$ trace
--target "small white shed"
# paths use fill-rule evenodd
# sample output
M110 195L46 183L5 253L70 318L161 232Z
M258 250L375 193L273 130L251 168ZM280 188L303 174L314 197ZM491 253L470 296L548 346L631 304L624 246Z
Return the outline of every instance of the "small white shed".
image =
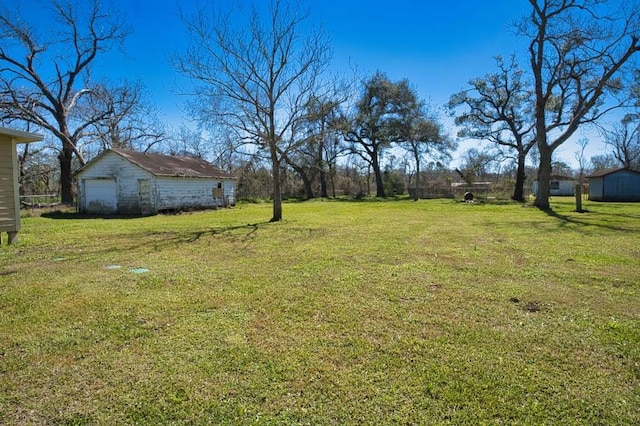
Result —
M557 175L552 175L550 178L550 196L573 196L575 193L575 179L571 177L567 176ZM538 186L538 181L534 180L532 183L532 192L534 196L537 194Z
M235 205L236 177L201 159L115 149L111 149L102 153L88 163L76 174L78 187L78 208L80 212L100 214L119 214L146 215L155 214L159 211L212 208Z
M1 242L1 232L7 232L9 244L16 243L18 232L21 228L20 217L19 183L18 162L16 145L20 143L28 143L44 140L41 135L0 127L0 244Z

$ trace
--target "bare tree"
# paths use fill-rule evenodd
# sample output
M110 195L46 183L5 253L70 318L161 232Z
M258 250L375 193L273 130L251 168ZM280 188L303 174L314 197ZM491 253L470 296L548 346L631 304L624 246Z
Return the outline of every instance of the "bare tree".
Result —
M479 178L486 178L490 173L494 164L498 162L495 155L487 150L481 151L476 148L470 148L463 152L460 159L461 161L460 167L455 170L467 184L471 185Z
M80 115L90 119L97 111L110 111L109 115L102 120L94 122L83 134L86 141L83 145L87 146L94 142L98 143L98 150L101 151L112 148L121 149L127 149L146 152L154 146L166 140L167 136L157 111L148 99L148 95L140 82L131 83L124 81L116 87L96 86L91 97L87 98L80 110Z
M448 106L453 115L459 107L464 106L466 110L455 117L455 123L462 127L457 136L488 141L497 146L516 153L515 158L517 166L514 190L511 199L524 202L524 187L526 176L526 159L531 149L536 143L534 131L535 125L532 115L531 92L524 79L523 72L519 67L513 55L508 63L501 57L495 58L500 72L487 74L483 77L474 79L469 82L471 88L457 93L451 96ZM501 151L501 156L510 155Z
M593 171L608 169L616 167L619 164L615 157L611 154L605 154L603 155L597 155L590 158L590 169Z
M56 164L55 151L48 149L45 143L37 143L33 144L24 144L18 156L19 166L19 173L20 195L48 195L56 193L57 185L54 178L59 170Z
M620 165L627 168L640 167L640 117L636 114L629 114L622 119L620 123L615 126L612 130L605 132L605 142L612 152L612 154Z
M53 134L61 143L58 158L60 166L61 192L62 202L73 201L72 178L72 163L74 156L83 164L85 160L77 145L86 130L109 115L111 111L97 110L88 115L80 114L77 107L93 94L97 87L91 80L90 67L97 57L123 41L128 34L128 30L113 11L105 9L98 0L92 0L82 3L60 0L50 0L53 10L49 26L38 35L35 26L13 14L13 10L5 7L0 10L0 111L2 117L31 123Z
M587 160L585 155L585 151L590 141L586 138L580 138L576 144L581 148L574 153L576 161L578 162L579 170L579 174L578 179L581 186L584 184L585 172L587 165Z
M308 99L319 94L320 78L327 66L330 56L329 46L321 31L305 33L308 14L282 0L269 0L265 14L254 3L246 14L243 9L232 9L225 13L201 7L196 15L182 17L192 41L191 48L183 54L175 55L172 62L176 69L195 83L195 113L207 120L216 122L236 133L239 139L267 152L270 159L273 182L273 221L282 220L281 166L284 157L301 141L294 137L295 129L306 116Z
M315 197L314 185L320 184L320 197L328 197L328 177L330 170L340 152L337 142L338 130L342 115L340 107L342 100L338 100L337 95L329 99L320 99L316 97L310 99L307 106L308 110L306 119L298 130L299 137L302 142L289 154L285 158L286 163L297 172L303 181L306 197L311 198Z
M612 109L620 106L629 100L614 97L623 93L623 77L632 75L627 67L631 60L640 49L640 5L636 2L623 2L600 0L529 0L532 13L518 26L519 32L529 39L528 51L533 83L533 93L536 142L540 158L538 177L539 186L534 205L542 209L549 209L551 165L553 152L571 137L580 126L595 122Z

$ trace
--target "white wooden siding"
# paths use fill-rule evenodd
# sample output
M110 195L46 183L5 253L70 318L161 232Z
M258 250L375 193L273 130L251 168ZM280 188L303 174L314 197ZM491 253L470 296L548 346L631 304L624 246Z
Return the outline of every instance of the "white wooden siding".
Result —
M114 179L116 183L117 204L117 212L124 214L140 214L139 197L139 186L138 181L141 179L149 179L152 205L155 197L155 186L152 174L134 164L113 152L108 152L101 159L82 171L77 178L81 182L86 179ZM81 211L87 211L87 194L79 193L79 203ZM84 185L78 185L79 191L83 188Z
M235 205L236 187L236 180L227 180L223 182L224 195L225 199L224 201L224 205L228 205L233 206Z
M117 212L123 214L139 214L144 210L144 214L167 210L193 209L221 207L227 205L235 205L235 180L224 180L212 178L196 178L156 176L134 164L113 152L108 152L101 158L81 171L78 176L79 190L78 198L80 210L86 212L91 195L83 193L84 186L82 182L91 179L114 179L116 188ZM148 188L149 212L146 203L141 206L140 181L148 179ZM145 193L143 199L147 199L147 189L143 186ZM219 191L214 192L220 185L222 190L222 196Z
M575 186L574 181L560 180L562 181L558 181L558 188L550 190L550 195L554 196L571 196L575 194Z
M15 151L15 146L11 143L0 143L0 231L7 231L11 232L19 230L19 212L16 221L16 211L19 211L15 203L14 169L18 164L14 165L15 155L12 151Z
M211 208L223 205L223 198L214 198L214 189L218 188L219 180L200 178L157 177L158 210L186 209L191 208Z
M550 196L570 196L574 195L574 182L569 180L557 180L551 179L550 184ZM534 196L537 194L538 188L538 181L536 180L532 182L532 192Z

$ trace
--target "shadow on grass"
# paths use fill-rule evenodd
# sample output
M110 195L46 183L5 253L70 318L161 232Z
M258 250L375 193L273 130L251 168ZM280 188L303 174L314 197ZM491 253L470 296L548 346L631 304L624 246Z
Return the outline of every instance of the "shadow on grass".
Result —
M640 219L638 216L621 214L600 213L589 210L584 210L581 212L574 212L579 215L584 215L584 219L582 219L578 216L571 216L557 212L551 209L539 209L549 216L559 220L562 227L570 224L582 227L597 227L619 232L630 232L637 231L637 227L631 226L622 226L618 224L611 224L606 222L614 222L609 217L618 217L628 219ZM585 220L588 218L593 220ZM620 221L614 221L618 223Z
M135 238L138 243L127 247L127 249L152 248L154 250L159 250L168 247L194 243L203 238L208 236L215 237L223 237L232 242L240 244L244 247L248 246L256 235L259 229L273 223L268 221L267 222L251 223L240 225L201 229L189 231L174 232L169 231L161 232L152 231L137 235Z
M120 219L118 220L139 218L146 217L141 215L103 214L95 214L81 213L70 211L52 211L40 214L40 217L51 219L64 220L73 220L96 219Z
M397 202L414 202L414 199L408 195L400 195L383 197L367 196L359 196L343 196L323 198L316 198L300 200L296 202L332 202L353 203L374 202L384 203ZM434 198L432 199L450 200L454 200L451 198ZM428 199L419 199L423 201Z
M211 236L226 235L239 240L246 241L253 237L260 227L267 225L274 222L267 221L258 223L242 225L212 228L184 233L181 234L180 238L181 242L186 242L190 243L195 242L206 236ZM234 232L239 230L246 230L247 232L241 232L236 235Z
M118 220L136 219L155 216L153 215L131 214L108 214L86 213L81 213L74 211L65 211L55 210L57 211L44 212L39 215L42 217L51 219L70 220L97 219ZM161 216L171 216L183 214L187 214L205 211L214 211L218 209L210 209L204 208L202 209L168 210L161 211L156 215Z

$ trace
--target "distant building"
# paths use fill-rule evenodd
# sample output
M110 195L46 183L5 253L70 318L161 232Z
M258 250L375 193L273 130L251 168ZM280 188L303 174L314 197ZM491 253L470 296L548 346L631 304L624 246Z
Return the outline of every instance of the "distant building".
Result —
M617 168L602 170L587 176L589 183L589 200L596 201L640 202L640 171L622 167Z
M80 212L102 214L121 214L144 215L155 214L160 211L215 208L235 204L236 178L230 174L202 159L111 149L102 153L88 163L76 174L78 185L78 207Z
M571 177L559 175L552 175L550 178L550 196L573 196L575 193L575 179ZM537 195L538 185L538 181L534 180L532 183L532 192L534 196Z

